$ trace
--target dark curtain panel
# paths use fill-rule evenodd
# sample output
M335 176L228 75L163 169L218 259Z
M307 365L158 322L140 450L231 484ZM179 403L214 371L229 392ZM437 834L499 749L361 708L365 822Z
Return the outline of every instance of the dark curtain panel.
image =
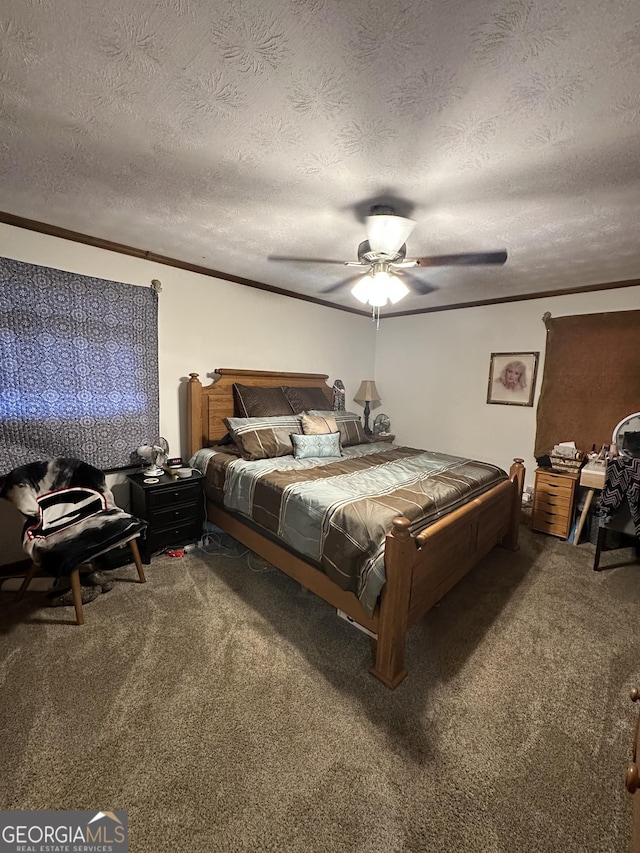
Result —
M136 459L135 447L158 436L159 423L157 293L151 287L133 286L0 258L0 474L25 463L60 456L78 457L104 470L126 466Z
M574 439L579 449L585 452L611 442L613 429L626 415L640 411L640 310L552 318L546 319L547 339L543 379L537 413L535 457L550 452L555 443Z

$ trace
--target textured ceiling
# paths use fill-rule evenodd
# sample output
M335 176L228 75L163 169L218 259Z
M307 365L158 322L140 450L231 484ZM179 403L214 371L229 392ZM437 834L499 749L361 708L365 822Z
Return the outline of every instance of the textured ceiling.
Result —
M0 210L357 308L348 287L324 297L320 292L354 271L338 265L274 261L273 254L355 261L369 204L394 200L397 212L418 220L408 243L408 257L507 248L510 257L504 267L451 267L423 270L416 274L438 288L426 296L411 295L390 310L410 310L640 278L640 4L635 0L394 0L115 0L107 4L80 0L3 0L0 12Z

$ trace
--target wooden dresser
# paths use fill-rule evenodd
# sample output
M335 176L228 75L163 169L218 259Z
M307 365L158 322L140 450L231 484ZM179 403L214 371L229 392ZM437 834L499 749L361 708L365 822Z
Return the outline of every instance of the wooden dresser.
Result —
M554 535L566 539L570 536L576 490L580 475L580 472L558 472L547 469L538 468L535 472L535 481L532 514L532 530Z

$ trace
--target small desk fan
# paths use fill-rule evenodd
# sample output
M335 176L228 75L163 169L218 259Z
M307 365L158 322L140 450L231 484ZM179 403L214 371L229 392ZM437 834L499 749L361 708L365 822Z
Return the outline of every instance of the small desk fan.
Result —
M148 476L161 476L164 472L163 466L167 461L169 453L169 446L167 440L162 437L157 437L152 444L145 444L138 447L136 451L141 458L149 462L148 466L143 469L143 473Z

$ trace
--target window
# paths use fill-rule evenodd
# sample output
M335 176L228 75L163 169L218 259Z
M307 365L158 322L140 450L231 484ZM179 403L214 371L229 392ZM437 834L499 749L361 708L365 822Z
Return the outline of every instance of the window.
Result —
M31 461L60 456L78 457L104 470L129 466L135 459L135 447L157 437L159 419L157 329L157 292L152 288L119 283L0 258L0 474Z

